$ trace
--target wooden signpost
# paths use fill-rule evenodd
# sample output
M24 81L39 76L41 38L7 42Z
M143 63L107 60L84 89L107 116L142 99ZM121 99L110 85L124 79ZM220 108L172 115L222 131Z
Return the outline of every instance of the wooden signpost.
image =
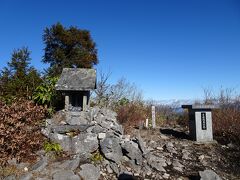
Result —
M152 127L153 129L156 128L155 114L155 106L152 106Z

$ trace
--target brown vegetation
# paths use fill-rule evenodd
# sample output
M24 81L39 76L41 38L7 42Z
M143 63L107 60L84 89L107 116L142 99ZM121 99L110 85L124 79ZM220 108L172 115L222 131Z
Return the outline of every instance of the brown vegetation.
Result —
M220 141L220 142L225 144L228 143L236 143L240 144L240 111L238 110L234 107L227 107L229 108L224 108L218 109L213 112L213 127L215 138Z
M45 117L46 113L46 109L41 106L36 105L31 101L21 99L9 105L7 105L0 101L0 153L0 164L5 165L9 159L15 158L19 161L24 161L28 160L29 161L34 160L36 156L35 152L42 148L44 138L41 134L40 129L41 120Z
M234 89L230 89L229 88L225 89L220 89L220 91L216 94L212 91L208 89L204 89L205 99L205 104L215 104L219 106L219 108L213 111L213 124L214 138L220 142L225 144L230 143L235 143L240 144L240 96L236 93Z
M138 127L145 121L146 117L146 109L142 103L135 103L131 102L133 103L128 103L124 105L118 107L117 110L117 114L118 114L117 118L119 122L123 125L125 133L127 134L130 133L133 128Z

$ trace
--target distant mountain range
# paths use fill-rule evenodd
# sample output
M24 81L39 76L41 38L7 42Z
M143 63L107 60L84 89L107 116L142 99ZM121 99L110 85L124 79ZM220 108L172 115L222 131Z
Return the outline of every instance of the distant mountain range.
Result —
M190 100L190 99L188 100L184 99L180 100L174 99L169 99L171 100L166 100L150 101L145 101L156 105L168 105L174 107L174 108L179 107L179 108L183 105L190 104L194 104L196 101L202 103L202 100Z

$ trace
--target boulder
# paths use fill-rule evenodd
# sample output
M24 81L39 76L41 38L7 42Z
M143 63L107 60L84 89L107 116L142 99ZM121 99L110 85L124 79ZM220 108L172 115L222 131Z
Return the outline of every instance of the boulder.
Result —
M71 152L72 150L72 138L70 136L56 133L50 133L49 136L50 140L54 142L59 143L64 151L66 151Z
M82 154L88 154L93 152L97 150L98 148L98 143L97 134L89 133L82 133L72 138L72 142L73 152L77 154L77 153Z
M35 171L41 171L47 166L48 162L48 161L47 157L42 157L41 160L34 164L30 169L30 170L34 172Z
M90 109L90 113L89 111L90 117L90 121L93 121L97 116L100 110L100 108L98 107L93 107L91 108Z
M138 146L138 144L132 141L124 141L121 145L121 146L123 150L124 155L125 155L130 158L130 159L135 161L135 164L140 165L142 165L143 158L142 157L142 153Z
M109 164L106 166L107 173L108 172L110 174L114 173L113 172L113 171Z
M69 111L66 116L66 123L70 125L74 125L89 124L90 122L90 116L89 112L83 111L77 112Z
M180 161L176 159L172 161L174 162L171 164L175 167L183 168L184 166L179 162Z
M79 173L78 173L83 180L98 180L100 177L100 169L91 164L84 164L80 166L81 169Z
M123 133L123 129L122 126L116 123L112 123L111 125L110 123L110 129L119 134L120 135L124 134Z
M177 154L177 151L176 151L172 142L168 142L165 146L168 152L172 154Z
M80 180L80 177L74 174L74 172L70 170L60 170L62 171L57 171L53 176L53 180Z
M165 172L167 171L163 168L167 166L166 161L165 159L151 154L149 154L147 158L146 157L148 165L154 169L156 169L156 170L161 172Z
M98 124L97 124L92 127L90 132L98 134L99 133L107 132L107 129L104 128ZM90 129L90 128L89 127L89 129Z
M190 156L191 155L190 152L184 149L182 151L182 159L187 160L191 159Z
M201 180L221 180L221 179L214 171L210 170L203 170L205 171L200 171L199 173Z
M80 158L78 157L74 158L76 159L72 159L66 160L62 162L57 162L52 164L51 166L57 168L59 168L67 170L71 170L73 171L77 169L79 165L80 162Z
M100 147L101 151L104 155L106 158L107 159L114 162L119 163L123 154L122 153L122 149L120 145L120 140L117 138L113 136L110 136L100 141Z
M100 108L100 113L105 116L107 120L113 121L116 122L117 113L111 110L106 108L102 108L101 110Z
M110 165L110 167L113 171L114 173L118 175L119 173L119 168L117 164L113 162L110 162L109 167Z
M139 133L137 137L136 136L136 141L138 145L139 148L144 155L146 153L146 149L143 141Z

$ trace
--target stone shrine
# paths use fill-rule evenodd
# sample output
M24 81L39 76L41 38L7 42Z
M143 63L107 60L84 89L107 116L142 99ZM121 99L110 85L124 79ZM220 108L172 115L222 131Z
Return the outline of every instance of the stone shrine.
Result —
M189 136L194 140L198 142L208 142L213 141L212 121L212 109L216 108L216 106L212 105L182 105L182 108L188 109L189 119Z
M65 97L65 110L68 111L85 111L88 106L89 106L90 90L96 89L96 71L95 69L75 68L63 68L63 70L59 80L58 81L55 86L56 90L62 92L62 93Z

